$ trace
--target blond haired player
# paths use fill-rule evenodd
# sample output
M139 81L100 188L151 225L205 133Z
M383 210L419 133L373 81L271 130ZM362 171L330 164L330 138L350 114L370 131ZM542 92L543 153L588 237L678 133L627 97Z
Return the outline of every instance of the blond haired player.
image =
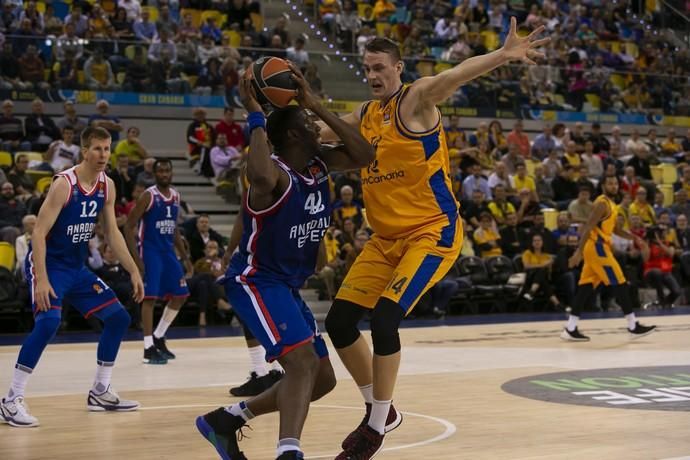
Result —
M361 424L342 443L343 451L336 459L370 459L382 449L384 433L398 426L403 419L391 405L400 359L399 324L426 291L444 276L460 254L463 236L457 203L452 193L448 153L440 112L436 106L446 100L463 84L511 61L534 64L533 59L543 56L535 49L549 42L548 38L537 40L543 26L524 37L517 36L516 19L512 18L509 32L503 47L491 53L471 58L435 76L422 78L409 85L402 85L401 78L403 67L398 44L388 39L374 38L366 44L363 62L365 73L374 98L342 118L357 128L376 149L376 158L362 173L364 199L368 219L375 234L365 247L346 277L326 320L326 329L340 357L362 392L366 405L366 414ZM372 310L371 325L374 356L356 326L367 310ZM324 128L321 134L324 141L336 140L331 130Z

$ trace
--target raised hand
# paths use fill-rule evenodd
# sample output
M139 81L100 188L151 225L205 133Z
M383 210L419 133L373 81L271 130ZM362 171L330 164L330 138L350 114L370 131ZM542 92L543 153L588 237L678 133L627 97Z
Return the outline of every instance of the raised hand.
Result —
M310 86L299 69L291 62L287 61L289 67L293 74L292 78L298 86L298 93L296 99L300 106L313 111L321 106L321 101L311 90Z
M515 17L511 17L510 28L502 49L504 53L509 60L519 60L527 64L536 65L534 59L546 57L544 54L536 50L550 42L550 37L539 39L536 38L545 30L544 26L539 27L523 38L517 34L517 22Z
M245 108L249 112L263 112L262 108L257 99L255 91L251 83L251 77L246 71L239 83L239 94L240 100Z

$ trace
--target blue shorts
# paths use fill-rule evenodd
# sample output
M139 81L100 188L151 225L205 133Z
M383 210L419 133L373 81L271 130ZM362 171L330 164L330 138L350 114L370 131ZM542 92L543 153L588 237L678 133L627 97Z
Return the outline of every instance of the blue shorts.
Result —
M36 321L49 317L60 318L63 302L75 307L86 319L93 315L103 320L123 307L118 300L114 292L96 275L85 266L78 268L51 265L47 265L47 273L49 282L58 298L50 298L51 308L46 311L38 311L34 298L35 286L35 279L32 261L27 260L25 267L25 273L30 292L32 309Z
M328 357L328 351L324 340L320 333L312 312L300 296L298 290L278 281L256 278L238 280L227 277L221 281L225 288L228 299L234 310L243 323L266 350L266 360L271 362L306 343L312 343L319 358Z
M183 269L174 252L175 251L166 252L154 250L144 250L142 260L144 264L144 287L145 299L167 299L175 297L189 297L189 292L185 278Z

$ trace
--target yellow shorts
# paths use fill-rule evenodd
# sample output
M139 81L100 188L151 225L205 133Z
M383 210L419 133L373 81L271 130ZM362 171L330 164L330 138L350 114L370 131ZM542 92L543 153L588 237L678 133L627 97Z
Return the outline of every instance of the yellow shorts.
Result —
M348 301L369 309L373 309L380 297L385 297L401 305L408 314L422 295L444 277L460 255L463 237L462 223L459 218L449 233L447 223L442 234L442 227L424 229L418 233L399 239L392 240L379 237L375 234L365 246L346 276L335 298Z
M626 280L620 267L611 250L611 246L603 242L595 242L590 240L585 243L583 253L584 265L580 276L579 285L592 284L596 287L601 283L607 286L623 284Z

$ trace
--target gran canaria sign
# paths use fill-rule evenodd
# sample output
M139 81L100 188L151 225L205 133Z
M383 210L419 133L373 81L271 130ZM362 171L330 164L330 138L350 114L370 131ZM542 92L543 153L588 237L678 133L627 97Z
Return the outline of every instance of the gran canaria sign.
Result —
M661 366L657 367L645 367L581 370L545 374L520 378L505 383L501 388L508 393L531 399L550 402L601 407L669 411L690 411L690 366Z

